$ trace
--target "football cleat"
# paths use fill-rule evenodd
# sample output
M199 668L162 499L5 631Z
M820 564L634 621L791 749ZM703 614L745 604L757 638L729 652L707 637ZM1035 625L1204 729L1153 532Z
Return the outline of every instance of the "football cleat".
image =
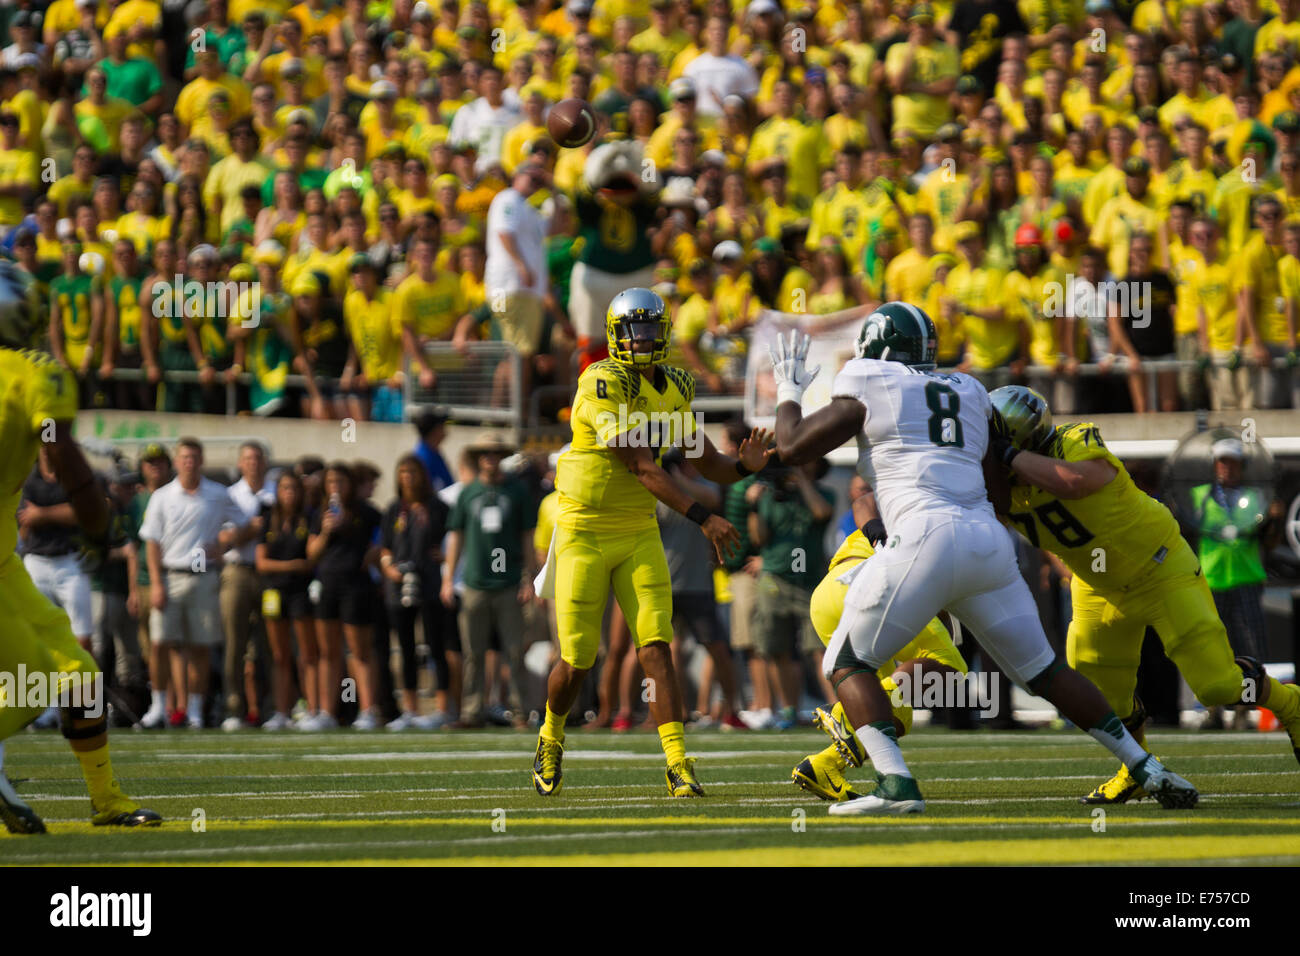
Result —
M924 812L925 804L915 778L901 775L891 774L879 776L877 785L871 792L858 798L833 804L829 809L829 814L848 816L900 815Z
M855 767L861 767L869 759L864 747L845 719L839 719L821 708L815 708L813 715L813 723L831 738L842 757ZM844 710L841 705L840 712Z
M562 785L562 762L563 744L539 735L532 776L535 787L539 795L550 796L559 792Z
M47 832L44 823L31 807L19 797L6 775L0 769L0 820L11 834L37 834Z
M1140 800L1149 795L1122 764L1119 770L1112 778L1097 786L1090 794L1079 798L1079 802L1088 805L1116 805L1125 803L1131 800Z
M162 824L162 817L154 811L141 807L125 795L115 780L112 786L112 795L109 801L101 807L92 800L92 826L118 826L123 827L156 826Z
M674 797L704 797L704 791L694 774L695 757L686 757L681 760L668 766L666 770L666 781L670 795Z
M802 789L824 800L832 802L841 802L862 798L862 794L854 790L840 771L834 766L824 760L819 759L820 755L813 755L803 759L792 772L792 780Z
M1150 755L1138 766L1134 775L1140 782L1143 789L1155 799L1165 809L1189 809L1196 806L1199 796L1194 786L1188 781L1164 767L1154 756Z

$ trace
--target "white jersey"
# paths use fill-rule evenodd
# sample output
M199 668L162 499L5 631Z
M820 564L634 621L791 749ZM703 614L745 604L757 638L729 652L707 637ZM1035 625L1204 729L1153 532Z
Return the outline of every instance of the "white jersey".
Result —
M901 363L870 359L855 359L848 362L832 382L832 397L853 397L866 408L862 430L858 436L859 453L858 472L872 484L886 528L895 528L904 518L923 513L976 509L994 516L987 497L982 464L989 442L988 421L992 407L986 389L975 378L959 373L946 374L909 368Z

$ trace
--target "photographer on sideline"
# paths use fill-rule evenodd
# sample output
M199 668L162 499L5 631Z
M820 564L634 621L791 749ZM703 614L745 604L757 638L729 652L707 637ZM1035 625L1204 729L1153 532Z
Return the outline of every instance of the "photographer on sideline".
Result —
M783 709L776 725L779 730L794 727L801 686L800 654L811 650L822 651L809 616L811 593L829 566L824 547L825 532L833 516L834 494L830 489L814 483L829 471L829 463L824 458L797 467L776 469L762 474L746 493L749 535L762 557L754 622L756 647L760 656L775 663L781 678L776 690Z

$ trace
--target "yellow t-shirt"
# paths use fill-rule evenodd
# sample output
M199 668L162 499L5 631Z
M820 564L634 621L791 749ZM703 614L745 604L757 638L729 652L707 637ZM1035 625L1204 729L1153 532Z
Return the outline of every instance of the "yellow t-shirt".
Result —
M1132 235L1139 232L1149 233L1154 237L1157 256L1159 252L1161 225L1164 217L1151 203L1138 201L1125 192L1106 203L1101 209L1090 233L1092 244L1107 250L1109 268L1114 276L1121 278L1127 275L1129 246Z
M634 369L608 359L590 365L580 376L570 421L574 436L569 450L560 457L555 484L561 495L559 522L599 527L602 532L656 527L654 496L630 473L610 447L612 442L640 443L653 449L656 463L665 449L679 444L697 428L690 408L696 385L688 371L664 364L655 369L662 390Z
M1064 461L1106 460L1118 471L1115 477L1099 490L1084 498L1062 502L1044 490L1012 480L1010 519L1034 546L1049 550L1065 563L1077 578L1096 591L1118 591L1158 568L1166 555L1181 542L1178 526L1169 510L1137 488L1121 462L1104 446L1097 426L1082 422L1058 426L1045 455Z
M362 290L354 289L344 298L344 316L349 335L357 354L361 372L374 384L381 384L395 375L401 365L402 347L399 329L392 320L390 293L381 287L373 300L368 300Z
M1174 334L1181 335L1195 333L1198 328L1196 303L1194 293L1194 284L1197 273L1204 268L1204 260L1200 253L1193 247L1174 240L1171 244L1170 253L1170 277L1176 287L1176 300L1174 322Z
M408 275L397 287L392 298L392 312L395 326L412 326L417 336L437 339L448 337L462 315L466 312L458 276L453 273L444 272L437 275L432 282L425 282L416 274Z
M755 131L750 143L746 163L752 165L776 157L784 157L787 166L789 195L807 202L812 202L818 194L820 171L831 163L831 146L820 126L805 123L795 118L783 118L774 116L760 125Z
M906 93L893 96L893 133L908 129L924 140L931 138L938 128L951 118L951 109L947 97L918 93ZM927 46L915 48L910 79L921 84L931 84L950 77L955 79L960 73L958 50L948 44L936 41ZM897 43L889 47L885 61L885 74L891 78L900 77L909 49L908 43Z
M17 541L16 513L20 503L22 488L36 461L41 439L48 421L71 422L77 414L78 392L76 382L71 373L59 366L48 354L34 350L2 349L0 355L0 441L6 453L0 456L0 556L7 558L15 552Z
M1284 253L1266 242L1262 233L1255 233L1241 250L1237 258L1239 288L1249 285L1253 293L1255 321L1265 344L1287 344L1285 304L1279 278L1279 265ZM1247 336L1253 335L1248 328Z
M1237 331L1236 286L1235 263L1228 261L1219 261L1198 269L1191 278L1192 298L1196 308L1205 310L1208 343L1211 350L1225 352L1235 348Z
M1059 288L1064 284L1054 268L1049 265L1040 268L1034 275L1028 276L1018 269L1010 270L1003 285L1006 317L1022 322L1028 327L1030 336L1030 358L1035 365L1055 366L1058 355L1064 351L1057 332L1058 316L1045 315L1045 305L1055 297L1050 295L1049 285Z
M1009 361L1020 346L1020 323L1018 319L997 321L980 317L959 309L959 316L967 341L967 351L974 367L978 369L996 368ZM1006 279L1005 273L993 268L983 267L972 270L967 262L960 262L949 274L947 284L950 296L966 307L984 310L997 307L1004 302L1003 285Z
M26 186L36 190L39 184L39 169L36 154L28 150L19 149L11 150L0 149L0 186ZM2 196L0 200L0 225L13 226L21 222L24 216L21 199L16 196Z

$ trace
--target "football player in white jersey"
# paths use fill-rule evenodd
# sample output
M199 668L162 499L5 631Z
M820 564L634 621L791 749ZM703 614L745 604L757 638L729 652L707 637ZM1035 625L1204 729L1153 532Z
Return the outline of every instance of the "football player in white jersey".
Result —
M986 389L973 376L935 373L936 331L927 314L910 304L891 301L868 316L859 335L855 355L834 379L830 404L804 419L801 408L802 394L821 368L805 368L809 339L795 332L771 351L777 391L776 436L781 461L792 466L822 456L855 437L859 444L859 470L873 485L889 541L876 556L850 571L843 613L824 656L823 670L834 686L848 721L822 721L846 758L857 767L869 758L880 778L876 788L861 798L831 805L831 815L865 815L922 812L925 803L899 749L889 701L876 676L877 669L907 644L942 608L973 629L1002 670L1018 684L1053 703L1063 715L1109 749L1165 808L1194 807L1198 795L1193 785L1165 768L1131 736L1095 686L1057 657L1047 641L1032 597L1018 569L1011 536L996 518L985 488L985 464L992 444L1007 441L1001 429L990 439L990 418L998 425Z

